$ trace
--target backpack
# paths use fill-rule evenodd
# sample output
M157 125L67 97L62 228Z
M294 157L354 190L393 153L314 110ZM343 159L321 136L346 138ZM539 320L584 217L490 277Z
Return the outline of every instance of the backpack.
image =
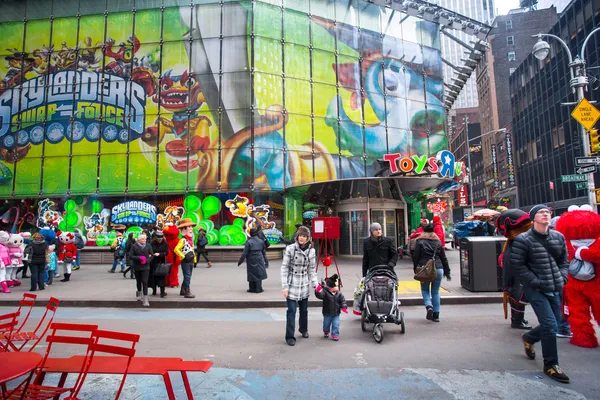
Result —
M122 240L120 245L117 246L115 250L116 257L120 258L124 257L126 252L125 243L127 241L123 240Z
M83 249L85 246L85 244L81 235L75 235L74 238L74 244L75 244L77 249Z

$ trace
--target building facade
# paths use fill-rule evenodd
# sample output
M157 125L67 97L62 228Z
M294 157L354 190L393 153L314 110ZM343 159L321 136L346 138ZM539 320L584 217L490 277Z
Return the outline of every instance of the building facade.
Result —
M549 55L545 60L539 61L531 54L520 64L510 77L511 104L513 116L514 148L516 163L516 176L519 183L520 207L528 207L541 203L552 203L559 214L570 205L575 204L581 205L588 202L586 190L574 182L562 182L562 176L575 174L574 157L583 156L581 135L578 123L570 116L574 105L564 106L560 103L577 101L569 85L568 56L564 48L555 40L548 38L551 47ZM600 0L576 0L571 3L560 16L558 21L548 32L563 39L574 54L579 54L584 41L591 31L600 25ZM588 43L585 55L588 68L600 66L600 37L596 34ZM597 79L597 69L589 70L591 83L585 95L588 100L599 100L600 93L597 85L593 84L593 79Z
M513 10L507 15L499 16L494 20L493 29L488 39L490 47L478 65L476 71L482 132L490 132L502 128L506 128L512 119L512 114L509 81L509 76L528 56L537 39L531 36L537 33L547 31L557 22L557 16L555 8L528 11L521 9ZM489 200L498 200L507 197L509 191L512 205L516 204L516 189L511 188L515 184L515 179L499 179L495 171L508 171L500 165L501 161L507 162L505 133L485 135L482 139L483 157L485 166L485 182Z
M433 0L430 2L440 6L481 22L491 24L495 16L494 0ZM478 103L477 88L475 76L471 75L456 101L454 105L455 109L477 107ZM464 53L466 49L460 44L446 36L441 35L442 51L442 56L454 65L462 65L461 58L465 58ZM452 34L467 44L471 39L466 34L452 32ZM453 77L453 70L449 66L444 64L444 76L449 77Z
M395 241L407 228L407 195L436 185L433 179L414 177L422 172L404 171L413 177L385 179L378 176L385 153L406 156L434 156L447 148L439 26L364 2L294 1L219 1L143 0L117 1L44 0L39 1L7 1L0 4L0 35L4 54L0 70L0 198L6 200L3 211L22 201L30 207L16 214L39 213L38 225L62 223L61 229L79 228L96 237L110 230L111 223L148 224L189 215L200 222L210 219L215 229L231 225L239 217L246 230L254 224L292 234L294 224L320 214L347 218L347 234L360 238L368 237L368 223L383 211ZM321 187L334 192L314 196L313 185L354 180L350 187ZM335 207L341 201L361 215L348 215ZM128 201L142 209L124 210L119 204ZM360 255L362 243L344 244ZM142 201L155 206L150 214ZM365 224L351 226L358 218Z

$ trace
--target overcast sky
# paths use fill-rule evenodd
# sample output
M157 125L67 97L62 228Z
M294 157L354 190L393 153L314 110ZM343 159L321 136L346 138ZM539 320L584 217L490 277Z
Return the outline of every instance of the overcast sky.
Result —
M505 15L509 12L508 11L512 9L519 8L519 0L496 0L495 2L495 6L497 11L497 15Z

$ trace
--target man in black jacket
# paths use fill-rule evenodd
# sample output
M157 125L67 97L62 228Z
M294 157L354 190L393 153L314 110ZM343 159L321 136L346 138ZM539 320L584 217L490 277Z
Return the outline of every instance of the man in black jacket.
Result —
M519 235L514 241L510 260L512 267L523 284L523 289L541 325L522 335L526 355L531 359L535 359L534 343L541 341L544 361L544 373L553 379L563 383L569 383L569 379L559 366L556 336L562 315L561 304L561 296L564 284L566 283L569 265L565 239L561 233L549 229L552 213L546 205L536 205L529 212L530 218L535 223L532 229Z
M363 277L367 275L368 270L374 266L381 265L386 265L392 269L396 266L398 255L397 249L391 239L383 236L382 228L379 223L375 222L370 227L371 236L364 241L363 248L363 262L362 271Z

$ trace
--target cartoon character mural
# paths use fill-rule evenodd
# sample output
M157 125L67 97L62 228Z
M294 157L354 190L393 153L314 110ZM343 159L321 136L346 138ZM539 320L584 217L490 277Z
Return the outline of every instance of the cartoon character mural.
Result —
M89 217L85 216L83 218L88 240L94 240L103 233L107 232L107 227L108 217L104 216L100 213L92 213Z
M314 0L318 5L310 15L289 5L284 14L265 3L229 2L226 18L215 22L214 4L150 9L134 13L110 13L108 25L104 15L86 15L86 23L75 17L61 19L61 30L52 19L27 28L27 42L11 27L19 22L0 25L0 35L6 48L12 49L0 67L0 181L16 180L15 185L0 185L0 196L16 195L38 193L40 187L27 181L38 179L39 160L44 159L43 188L46 194L82 193L115 194L129 189L130 193L178 192L188 190L279 190L309 183L375 175L377 160L387 153L422 154L432 155L447 147L444 131L443 90L438 26L412 17L403 18L375 5L347 2L348 15L334 22L324 11L334 3ZM291 27L280 33L272 27L274 18L283 18L283 25ZM33 174L10 174L15 165ZM88 159L100 151L100 162L96 165ZM351 14L360 15L361 27L352 19ZM311 57L299 49L311 47ZM156 32L160 24L170 28ZM62 182L54 188L46 182ZM63 161L70 157L73 168ZM386 24L400 28L387 30ZM305 46L288 46L288 42Z
M164 214L157 214L157 221L156 225L161 229L172 225L176 225L181 218L185 211L183 207L171 206L165 207Z
M282 236L280 231L276 229L276 223L269 220L270 210L270 205L265 204L258 206L252 205L247 197L236 195L234 199L226 200L225 205L234 216L245 219L244 227L245 226L244 231L249 238L250 236L250 230L258 226L262 228L266 235L269 234L277 238Z
M55 230L63 219L61 214L55 210L56 203L49 199L45 199L38 202L38 216L37 220L36 225L39 229L48 228Z

